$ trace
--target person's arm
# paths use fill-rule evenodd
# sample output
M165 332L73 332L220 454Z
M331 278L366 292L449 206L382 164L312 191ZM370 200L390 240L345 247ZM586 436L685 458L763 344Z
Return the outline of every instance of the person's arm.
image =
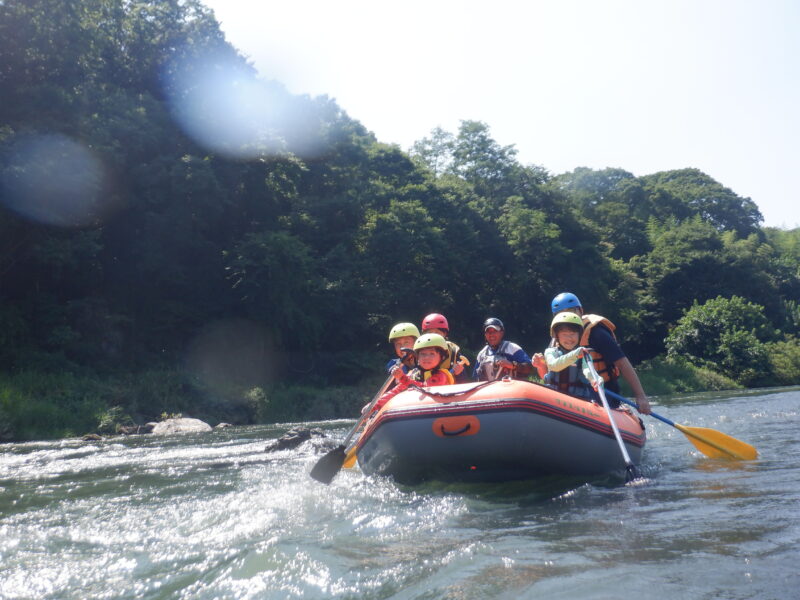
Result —
M510 361L513 363L515 375L518 377L527 378L530 374L532 370L532 364L531 359L521 347L519 347L513 354Z
M539 378L543 380L547 373L547 364L544 357L543 353L535 353L531 360L532 366L536 368Z
M392 374L397 382L393 388L383 394L375 404L372 413L376 413L379 410L394 396L407 389L412 382L408 375L403 372L401 367L397 366L392 370ZM362 409L362 413L367 409L368 405Z
M618 368L621 375L629 385L633 392L637 406L638 411L643 414L650 414L651 410L650 405L637 374L627 357L624 357L615 361L614 365Z
M481 350L476 357L472 376L473 380L477 381L481 380L482 369L482 365L485 355L484 350Z
M531 367L531 360L521 347L514 343L506 341L503 341L498 349L495 359L499 366L510 371L515 371L522 376L526 374L519 371L520 367L527 370L529 374Z
M464 364L459 360L461 356L460 347L454 343L448 340L447 343L451 359L450 372L456 376L460 375L464 369Z
M548 348L544 353L546 364L549 371L560 372L574 363L582 356L584 349L583 347L579 347L558 357L558 351L554 348Z

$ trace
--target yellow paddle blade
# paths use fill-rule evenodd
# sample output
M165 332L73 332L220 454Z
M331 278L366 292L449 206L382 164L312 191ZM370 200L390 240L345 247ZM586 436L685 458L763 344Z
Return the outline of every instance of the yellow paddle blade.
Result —
M686 435L690 442L701 452L705 455L712 458L722 458L744 460L753 460L757 458L758 452L753 446L716 430L700 427L691 427L675 424L676 428Z
M343 464L343 468L354 468L357 458L354 446L347 454L345 460Z

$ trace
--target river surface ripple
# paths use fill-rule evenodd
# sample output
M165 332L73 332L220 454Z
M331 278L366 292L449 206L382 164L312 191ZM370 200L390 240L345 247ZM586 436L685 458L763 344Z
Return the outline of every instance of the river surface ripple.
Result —
M550 599L665 598L782 600L800 598L800 526L797 518L800 496L800 390L782 389L655 399L654 410L681 424L714 428L757 446L760 459L745 464L711 460L701 456L679 431L646 416L648 439L641 467L648 481L631 487L613 481L580 483L557 480L502 485L401 487L386 479L367 478L357 471L342 471L329 487L313 481L306 475L319 456L312 447L266 454L266 442L283 434L291 425L236 428L210 434L162 438L142 436L87 443L77 440L0 445L0 599L176 598L184 599L312 598L546 598ZM319 422L333 437L344 437L352 421Z

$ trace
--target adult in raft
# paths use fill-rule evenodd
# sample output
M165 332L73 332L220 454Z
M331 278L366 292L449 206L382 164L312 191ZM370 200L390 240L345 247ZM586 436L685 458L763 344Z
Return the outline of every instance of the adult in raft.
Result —
M519 345L504 339L505 329L501 319L493 317L488 319L483 323L484 335L487 345L481 350L476 358L473 374L473 379L483 381L493 381L508 376L518 379L526 380L532 369L531 359Z
M620 392L618 380L620 374L626 381L634 394L638 411L643 414L651 414L650 405L637 374L635 370L617 342L614 332L616 327L611 321L602 316L594 314L584 314L583 308L577 296L573 293L563 292L554 297L551 303L553 316L567 310L580 316L584 325L579 345L590 349L590 353L597 371L603 378L605 387L616 393ZM610 398L609 403L619 404Z

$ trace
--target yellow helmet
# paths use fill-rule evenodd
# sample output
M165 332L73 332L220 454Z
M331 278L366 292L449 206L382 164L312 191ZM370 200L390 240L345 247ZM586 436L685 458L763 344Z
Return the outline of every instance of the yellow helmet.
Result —
M418 329L413 323L405 322L394 325L389 334L389 342L397 338L412 336L413 337L417 338L421 335Z
M441 350L445 353L450 353L445 338L439 334L424 334L415 341L413 348L415 352L425 348L437 348Z
M571 312L562 312L557 314L556 314L551 323L550 330L551 337L555 337L555 330L558 325L569 325L577 327L582 332L584 328L582 318L578 315Z

